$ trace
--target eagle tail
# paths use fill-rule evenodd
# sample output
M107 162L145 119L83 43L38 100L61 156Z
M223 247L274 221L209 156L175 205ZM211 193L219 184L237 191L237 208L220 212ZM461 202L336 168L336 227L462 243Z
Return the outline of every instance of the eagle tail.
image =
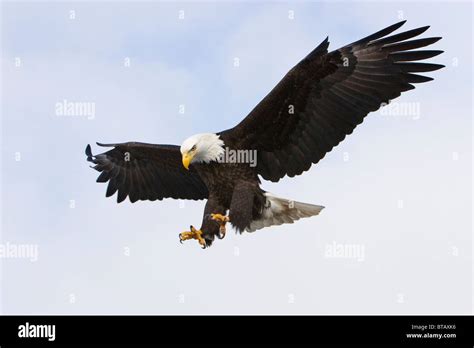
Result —
M268 192L265 191L266 203L260 218L254 220L246 230L248 232L252 232L266 227L288 223L292 223L302 218L318 215L325 206L316 205L294 201L294 200L282 198L276 196Z

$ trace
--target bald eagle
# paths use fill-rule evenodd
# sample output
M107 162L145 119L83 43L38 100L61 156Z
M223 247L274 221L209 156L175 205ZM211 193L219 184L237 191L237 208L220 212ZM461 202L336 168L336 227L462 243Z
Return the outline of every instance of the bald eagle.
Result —
M207 199L200 229L192 227L179 235L180 241L196 239L203 248L210 246L215 238L224 238L226 222L230 222L239 233L250 232L269 226L290 223L302 218L318 215L324 207L281 198L262 190L260 178L276 182L286 176L293 177L307 171L337 145L360 124L369 112L375 111L404 92L415 88L412 84L426 82L433 79L416 73L433 71L444 67L438 64L415 62L439 55L441 50L416 50L437 42L441 37L413 39L427 30L427 26L388 36L403 25L402 21L334 51L328 53L328 37L287 73L268 95L235 127L220 132L194 135L184 141L181 146L152 144L133 142L96 145L114 148L99 155L92 155L90 144L86 148L87 160L95 164L93 168L100 172L96 182L108 182L106 197L117 194L117 202L122 202L128 196L131 203L141 200L160 200L167 198L196 200ZM254 153L254 161L249 160Z

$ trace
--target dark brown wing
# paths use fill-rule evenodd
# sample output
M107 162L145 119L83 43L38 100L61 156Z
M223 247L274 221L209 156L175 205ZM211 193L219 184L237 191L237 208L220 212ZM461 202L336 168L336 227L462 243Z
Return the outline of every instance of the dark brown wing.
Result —
M114 148L104 153L97 155L92 155L90 144L86 148L87 160L95 164L93 168L101 172L96 182L109 182L106 193L106 198L117 192L117 203L122 202L128 196L132 204L138 200L161 200L165 198L202 200L208 197L208 189L197 173L191 166L187 171L182 164L179 146L169 145L157 145L133 142L117 144L104 144L96 143L100 146L109 146Z
M291 70L286 75L277 85L250 113L242 122L235 127L220 133L226 144L241 149L257 149L257 171L266 180L277 181L286 175L293 177L309 169L312 163L317 163L328 152L350 134L369 112L379 109L381 105L399 96L403 92L414 88L413 84L432 80L432 78L412 73L433 71L442 68L442 65L412 62L433 57L443 52L435 50L413 50L435 43L440 37L410 40L428 29L428 26L386 37L405 23L400 22L358 41L332 52L327 52L329 43L327 38L314 50Z

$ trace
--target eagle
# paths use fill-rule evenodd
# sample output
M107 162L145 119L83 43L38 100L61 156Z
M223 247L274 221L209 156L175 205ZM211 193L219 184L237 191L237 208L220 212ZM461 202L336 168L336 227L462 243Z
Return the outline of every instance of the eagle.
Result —
M440 50L418 50L439 41L441 37L418 38L429 26L392 34L406 22L401 21L364 38L328 53L328 37L290 70L281 80L239 124L232 128L215 133L196 134L188 138L179 146L132 142L96 145L113 148L96 156L92 154L90 144L86 148L87 161L94 163L93 168L100 172L96 182L107 183L106 198L116 194L118 204L128 198L133 203L139 200L160 200L167 198L186 200L206 200L201 227L197 229L191 225L190 230L179 234L180 242L195 238L203 249L210 246L216 238L221 239L225 236L227 222L231 224L238 233L251 232L270 226L292 223L298 219L318 215L324 207L279 197L261 188L261 180L278 181L286 176L293 177L301 174L317 163L360 124L368 113L375 111L406 91L414 89L414 84L432 81L431 77L418 74L437 70L445 66L439 64L419 62L444 53Z

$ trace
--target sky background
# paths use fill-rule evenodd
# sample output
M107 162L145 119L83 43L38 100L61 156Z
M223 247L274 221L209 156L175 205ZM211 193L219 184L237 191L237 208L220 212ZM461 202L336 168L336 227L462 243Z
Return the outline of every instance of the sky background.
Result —
M1 156L1 243L37 245L39 253L36 263L27 258L1 258L0 312L10 314L407 314L472 313L472 4L468 2L294 2L177 2L108 2L3 2L1 6ZM227 129L241 120L297 62L328 36L333 50L406 18L405 30L431 24L424 36L444 36L432 47L446 52L431 60L447 68L430 74L435 80L403 95L393 105L418 105L418 113L373 112L357 130L306 174L274 184L263 182L263 188L282 197L327 206L320 216L243 235L230 234L203 251L194 240L181 245L177 234L201 222L204 202L166 200L161 202L116 203L115 198L105 198L106 185L94 183L98 173L90 169L83 150L88 143L134 141L179 144L191 134ZM95 117L56 115L55 104L64 100L95 103ZM362 257L330 257L332 245L355 246L364 251Z

